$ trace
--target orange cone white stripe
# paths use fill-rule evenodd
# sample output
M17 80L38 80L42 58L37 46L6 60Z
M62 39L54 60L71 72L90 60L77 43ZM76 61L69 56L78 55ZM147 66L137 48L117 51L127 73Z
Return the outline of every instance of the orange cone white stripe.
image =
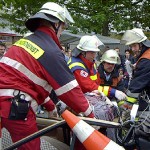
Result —
M111 149L120 150L125 150L125 149L114 142L112 141L108 138L96 130L91 126L67 110L65 110L62 114L62 116L65 120L69 126L73 131L82 144L84 145L87 150L113 150Z

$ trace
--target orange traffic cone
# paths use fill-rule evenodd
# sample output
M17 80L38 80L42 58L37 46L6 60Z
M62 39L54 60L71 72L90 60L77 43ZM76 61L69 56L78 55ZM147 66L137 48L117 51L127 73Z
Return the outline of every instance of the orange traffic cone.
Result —
M85 147L88 150L113 150L111 149L118 150L125 150L125 149L114 142L96 130L91 126L67 110L65 110L62 114L62 116L72 130L80 141Z

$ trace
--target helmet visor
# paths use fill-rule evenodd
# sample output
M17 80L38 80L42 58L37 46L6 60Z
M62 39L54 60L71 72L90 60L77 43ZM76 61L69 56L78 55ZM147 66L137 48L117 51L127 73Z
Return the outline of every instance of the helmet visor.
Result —
M59 16L63 19L65 23L69 22L70 23L74 23L74 21L66 7L64 6L63 10L62 10L58 12Z
M143 35L139 34L141 33L136 32L133 30L127 30L124 34L120 42L121 44L130 45L136 43L140 43L145 40L146 40L147 37Z

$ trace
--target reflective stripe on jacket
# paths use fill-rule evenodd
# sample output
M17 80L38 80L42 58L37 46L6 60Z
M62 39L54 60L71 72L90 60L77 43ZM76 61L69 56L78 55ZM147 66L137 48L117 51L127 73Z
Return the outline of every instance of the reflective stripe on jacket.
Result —
M91 91L98 90L99 92L103 92L106 96L110 95L111 91L111 88L108 86L101 86L100 83L100 76L98 72L97 71L96 64L93 62L91 62L86 59L81 55L77 56L79 57L71 57L70 61L68 61L68 65L71 70L74 74L81 88L84 93L89 92L93 92Z
M46 99L45 108L49 109L50 102L47 98L50 94L53 87L59 99L65 102L71 108L78 113L84 113L86 116L90 114L92 110L87 101L84 97L82 92L78 84L67 65L64 58L64 55L62 54L60 49L53 39L49 36L51 35L37 30L35 33L29 36L25 39L21 39L12 46L5 55L0 61L0 89L18 89L23 92L27 93L29 95L34 99L35 99L38 104L43 104ZM9 112L9 107L7 110L7 101L10 96L7 95L5 96L0 95L2 104L6 109L2 111L2 115L6 117Z
M79 57L70 57L72 58L68 61L68 65L71 70L73 73L81 88L84 93L88 92L92 92L94 90L98 90L98 89L100 82L99 75L94 64L94 62L91 62L86 59L81 55L77 56Z
M68 65L71 70L74 74L81 88L84 93L89 92L93 92L91 91L98 90L99 92L103 92L107 97L110 93L111 88L108 86L100 86L100 77L98 72L97 71L96 64L93 62L88 61L88 60L81 55L77 56L79 57L71 57L70 62L69 60Z
M97 80L97 70L96 65L94 62L93 67L91 72L85 65L81 59L76 57L71 57L69 61L68 60L68 65L72 72L74 72L76 70L83 70L87 72L90 76L91 80ZM91 73L92 72L94 73Z

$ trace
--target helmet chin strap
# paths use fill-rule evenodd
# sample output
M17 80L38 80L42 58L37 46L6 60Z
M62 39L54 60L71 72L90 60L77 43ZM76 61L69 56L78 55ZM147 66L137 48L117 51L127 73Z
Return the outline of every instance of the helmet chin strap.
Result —
M57 35L57 34L62 22L60 21L58 22L58 26L57 28L55 24L57 23L51 23L51 24L55 31L56 35Z
M140 43L139 44L139 49L138 52L140 56L140 54L142 49L142 45L144 44Z
M142 49L143 44L141 43L139 43L139 51L143 50Z
M82 52L82 55L85 59L86 57L86 52Z

